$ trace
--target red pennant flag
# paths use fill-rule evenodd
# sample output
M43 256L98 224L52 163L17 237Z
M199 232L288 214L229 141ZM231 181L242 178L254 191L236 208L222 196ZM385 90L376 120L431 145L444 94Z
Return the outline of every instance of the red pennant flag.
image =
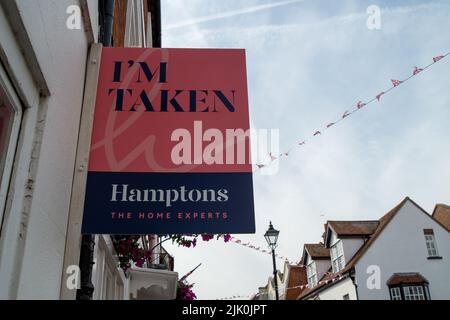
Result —
M347 111L345 111L342 117L342 119L343 119L350 115L351 114Z
M444 58L444 56L442 55L434 57L433 56L433 61L434 63L439 61L440 60Z
M357 106L358 109L360 109L366 105L366 104L361 101L358 101Z
M421 72L422 71L424 70L422 68L418 68L416 65L414 68L413 75L415 75Z
M314 136L319 135L322 133L320 131L316 131L313 135Z
M278 158L274 156L273 156L271 152L269 154L271 161L274 161Z
M381 96L385 94L385 92L381 92L377 95L376 96L377 101L380 101Z
M401 84L403 82L399 80L391 79L391 81L394 87L395 87Z
M332 122L328 124L327 125L326 127L328 128L334 125L336 123Z

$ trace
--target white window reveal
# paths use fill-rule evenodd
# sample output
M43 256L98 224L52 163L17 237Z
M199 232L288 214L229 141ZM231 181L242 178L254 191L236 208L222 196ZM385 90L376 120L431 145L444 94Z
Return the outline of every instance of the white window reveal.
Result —
M333 272L336 273L343 269L345 265L345 260L343 250L343 245L341 240L340 240L334 244L331 249L331 255Z
M307 269L308 286L311 288L316 286L318 281L317 278L317 274L316 263L313 261L312 261L308 264Z
M9 79L3 67L0 64L0 225L3 217L6 199L8 191L10 178L12 170L15 151L18 139L20 124L22 116L21 104Z
M429 257L438 257L439 255L433 229L424 229L424 231L425 241Z

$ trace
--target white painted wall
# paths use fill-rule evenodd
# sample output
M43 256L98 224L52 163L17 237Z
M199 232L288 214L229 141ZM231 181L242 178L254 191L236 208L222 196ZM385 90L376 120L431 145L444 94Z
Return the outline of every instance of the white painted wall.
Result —
M66 10L69 5L80 5L78 0L38 1L17 0L16 2L35 55L52 95L32 102L24 120L23 140L17 152L22 163L24 172L35 170L35 181L32 182L30 205L26 212L22 212L25 196L20 189L26 186L19 184L15 192L9 220L2 235L3 243L21 243L22 251L15 249L20 245L14 246L12 250L1 253L1 282L0 297L26 299L58 299L59 295L69 203L71 191L75 155L84 85L86 59L89 45L83 26L80 30L67 30L66 25ZM96 1L90 1L89 6L92 18L97 15ZM33 161L31 153L41 144L39 158ZM41 123L45 123L44 132L40 132ZM94 33L99 32L94 25ZM1 33L10 31L2 29ZM38 118L39 111L42 118Z
M316 264L317 273L318 277L318 282L324 276L326 272L328 272L331 267L331 263L330 260L315 260Z
M402 272L420 272L429 282L431 299L450 299L450 233L429 217L422 213L412 202L408 200L356 265L356 276L358 287L359 299L390 299L388 288L386 283L393 273ZM433 228L440 255L444 258L440 260L428 260L423 231L426 228ZM381 272L381 288L369 290L366 282L368 277L366 270L369 265L379 265Z
M355 287L351 279L347 278L342 280L336 284L322 291L318 295L320 300L343 300L344 295L348 294L350 300L356 300L357 298ZM312 299L317 296L309 298Z
M340 239L342 240L343 248L345 263L346 263L351 260L351 259L359 249L364 243L364 240L361 238L349 238L345 239Z

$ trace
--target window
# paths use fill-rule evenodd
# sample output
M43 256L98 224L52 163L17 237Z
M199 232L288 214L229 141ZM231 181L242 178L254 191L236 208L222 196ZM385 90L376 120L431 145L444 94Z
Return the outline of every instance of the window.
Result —
M426 298L424 292L423 286L407 286L403 288L405 299L406 300L426 300Z
M429 257L435 257L439 256L437 247L433 229L424 229L424 231L425 241Z
M400 289L399 287L394 287L390 289L391 296L391 300L402 300Z
M345 294L343 297L343 300L350 300L350 298L349 294Z
M317 276L316 265L314 261L313 261L309 263L307 267L307 272L308 284L310 288L311 288L317 285Z
M340 240L334 244L331 249L331 255L333 272L336 273L343 269L345 265L345 261L343 252L343 248L342 241Z

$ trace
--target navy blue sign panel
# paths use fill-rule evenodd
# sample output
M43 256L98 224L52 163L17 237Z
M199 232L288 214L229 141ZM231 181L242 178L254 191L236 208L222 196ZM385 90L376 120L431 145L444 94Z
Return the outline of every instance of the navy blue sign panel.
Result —
M85 212L82 229L83 234L175 234L220 233L250 233L255 231L253 216L249 213L254 212L252 189L252 173L119 173L89 172L85 204Z

